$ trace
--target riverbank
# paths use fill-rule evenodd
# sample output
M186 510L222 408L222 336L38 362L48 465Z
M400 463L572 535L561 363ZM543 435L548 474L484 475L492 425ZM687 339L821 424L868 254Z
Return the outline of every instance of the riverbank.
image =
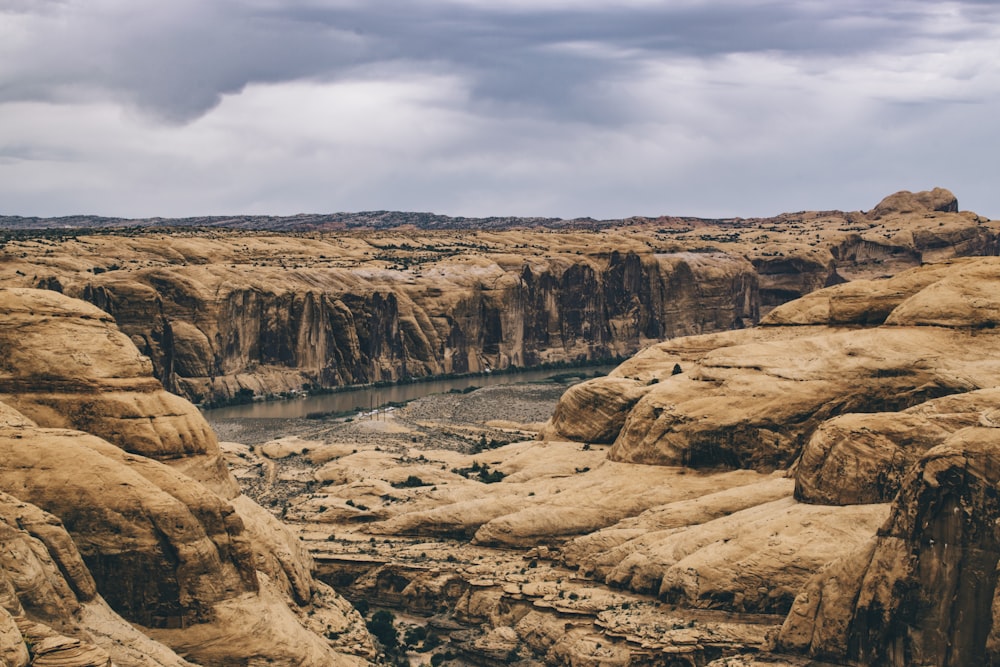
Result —
M762 496L755 485L765 485L767 497L789 495L789 481L741 471L709 476L672 468L607 462L605 446L537 441L536 437L567 386L551 382L506 385L421 397L400 408L359 419L220 419L212 422L222 439L243 442L222 444L231 468L246 493L298 531L316 562L316 574L364 608L393 612L399 637L421 638L396 648L393 657L419 664L481 665L606 664L657 663L657 656L675 654L686 664L705 664L719 656L766 650L783 618L770 614L711 613L668 606L652 592L610 588L563 556L573 538L672 501L730 489L760 503ZM504 516L523 518L503 527Z
M202 412L211 423L232 420L285 419L296 420L306 418L321 420L330 419L363 418L377 409L400 406L425 396L440 394L466 393L485 388L524 384L553 385L564 389L579 381L606 374L615 368L614 363L571 367L541 368L511 372L447 377L417 382L378 386L370 385L336 392L311 395L286 400L260 401L211 409L203 408ZM295 429L295 424L287 423L283 427Z

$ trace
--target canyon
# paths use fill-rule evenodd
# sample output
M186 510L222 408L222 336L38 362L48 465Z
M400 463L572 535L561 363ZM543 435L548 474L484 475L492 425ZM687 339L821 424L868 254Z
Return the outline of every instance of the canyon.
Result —
M774 306L837 282L882 276L949 257L999 253L997 224L959 209L956 197L944 189L924 193L896 193L868 212L806 212L765 219L707 220L668 218L609 221L590 229L540 227L538 222L513 220L499 229L380 228L282 233L243 228L241 221L196 220L210 227L176 226L168 233L155 226L25 229L6 232L0 252L0 280L4 285L52 289L94 304L110 314L153 365L155 377L169 390L197 403L213 403L376 382L624 358L662 339L752 326ZM280 230L289 226L279 219L263 221Z
M44 230L4 237L0 261L0 665L353 665L398 661L490 665L985 665L1000 662L996 588L1000 417L1000 273L996 223L959 209L953 194L937 191L893 194L867 213L801 213L754 221L630 220L588 229L529 226L491 230L392 229L278 232L213 228ZM295 393L359 383L611 358L628 357L608 375L574 383L494 387L428 398L367 418L326 415L294 421L210 421L190 402ZM389 628L365 607L396 611Z

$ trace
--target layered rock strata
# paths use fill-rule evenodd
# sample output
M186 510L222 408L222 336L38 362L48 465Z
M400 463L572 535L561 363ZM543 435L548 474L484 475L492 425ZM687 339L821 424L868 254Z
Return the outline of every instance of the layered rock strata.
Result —
M673 514L660 508L575 540L563 556L606 581L634 588L656 586L661 597L695 603L704 592L725 591L737 598L713 598L729 609L746 608L748 587L716 584L741 580L754 570L734 549L756 515L775 524L769 531L777 545L819 521L824 535L816 560L806 565L809 548L785 552L783 573L827 565L801 588L782 630L779 647L842 665L940 665L991 664L1000 645L995 624L997 547L997 388L1000 383L996 327L1000 313L1000 260L984 258L951 261L910 270L890 279L833 286L773 310L759 329L670 341L654 346L618 368L610 378L590 381L567 392L547 430L550 439L617 432L609 455L615 460L700 467L788 468L795 499L753 504L752 513L738 512L707 543L725 536L735 544L710 557L684 560L684 544L719 520L679 530L670 523ZM600 406L631 406L625 419L605 415ZM834 534L839 521L853 536ZM781 590L773 584L760 592Z
M431 232L404 230L349 234L286 236L216 231L57 237L9 241L0 253L0 275L6 284L51 288L89 301L108 312L154 366L156 376L168 389L198 401L302 391L304 387L331 386L624 356L661 339L748 326L770 308L822 287L852 279L879 276L954 256L997 253L996 225L970 213L960 213L950 192L894 194L870 214L829 212L788 214L765 220L701 221L673 219L636 220L599 231L553 233L534 230Z
M911 270L874 287L875 310L886 308L880 294L892 294L895 307L883 317L856 303L854 315L847 317L837 304L862 294L856 284L828 288L776 310L756 329L672 340L653 346L605 377L572 388L557 408L549 433L552 438L589 436L613 442L611 457L619 461L699 467L732 466L768 470L790 466L818 427L831 417L854 412L897 411L943 396L996 386L1000 366L994 360L1000 340L994 330L998 314L985 295L1000 283L1000 264L993 258L963 260ZM615 410L580 409L595 402L594 396L607 396L613 405L631 406L624 421ZM883 319L885 325L858 329L853 323Z
M0 290L0 402L0 488L28 508L36 505L60 519L30 520L50 563L45 581L17 586L7 612L52 625L72 636L103 645L119 664L181 664L169 649L146 638L169 661L136 662L135 631L121 617L193 661L225 666L265 660L274 664L318 665L359 664L373 651L359 616L330 590L310 578L308 557L276 521L241 495L223 462L215 436L192 404L166 393L149 374L151 367L105 312L48 290ZM322 635L327 632L360 658L342 654ZM23 571L17 560L5 563L7 574ZM17 518L17 527L28 525L24 516ZM107 617L119 628L109 633Z
M857 552L837 561L810 581L798 598L781 632L782 644L825 659L846 660L853 664L890 665L955 665L990 664L1000 646L995 638L996 572L1000 550L997 520L1000 516L998 436L996 428L971 427L958 431L940 445L929 450L907 473L888 520L872 541Z

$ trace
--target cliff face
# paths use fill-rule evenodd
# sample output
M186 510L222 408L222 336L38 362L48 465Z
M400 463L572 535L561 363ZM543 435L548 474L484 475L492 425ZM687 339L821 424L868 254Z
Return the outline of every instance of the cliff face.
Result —
M556 362L575 362L628 355L661 339L746 327L777 305L843 280L891 274L932 259L997 252L997 232L993 223L938 203L948 197L919 194L886 198L875 215L832 212L789 214L766 220L697 221L673 219L641 220L598 231L553 233L527 230L446 232L386 231L348 234L284 236L216 231L53 237L8 242L0 255L0 276L9 284L56 289L90 302L107 311L153 365L155 376L170 390L196 400L227 399L242 393L273 394L315 385L332 386Z
M333 386L564 361L578 361L623 356L652 341L683 334L745 326L758 318L756 272L747 260L720 253L653 253L647 248L577 256L565 248L526 261L518 257L460 257L415 271L313 267L290 270L274 267L184 265L108 272L63 288L112 314L121 328L151 360L164 386L196 399L229 398L241 390L265 393L299 390L313 384ZM283 239L256 239L278 251ZM231 250L224 243L218 253Z
M1000 511L996 428L970 427L953 433L944 443L927 451L906 474L888 520L869 543L815 575L798 597L781 632L782 645L825 659L846 660L851 664L898 666L917 664L948 666L994 664L998 648L996 620L996 571L1000 542L996 526Z

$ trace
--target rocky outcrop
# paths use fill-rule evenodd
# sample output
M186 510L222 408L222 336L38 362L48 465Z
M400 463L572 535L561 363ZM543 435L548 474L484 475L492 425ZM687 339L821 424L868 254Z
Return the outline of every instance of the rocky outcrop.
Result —
M113 653L132 665L144 642L107 629L110 610L101 611L104 599L119 614L194 661L228 666L257 661L301 665L356 664L364 660L341 654L321 634L335 627L344 647L364 656L373 650L358 615L326 587L311 580L308 559L282 527L237 492L210 429L192 404L166 393L148 374L150 365L103 311L56 293L34 290L0 290L0 347L5 364L0 371L0 489L59 518L61 522L30 520L62 576L47 576L56 583L65 575L67 583L47 594L51 583L23 585L22 605L28 617L64 627L70 634L115 647ZM83 659L90 649L52 639L48 659ZM28 526L22 512L16 525ZM31 418L9 406L8 402L30 414Z
M973 427L959 431L926 453L906 476L890 517L869 545L817 575L799 596L781 632L782 645L822 658L866 665L959 665L988 664L988 656L995 659L998 645L991 640L1000 538L996 529L1000 510L996 428Z
M936 192L895 197L916 204L880 205L881 217L835 212L785 214L772 219L709 221L671 219L635 220L598 230L555 233L528 230L433 232L407 230L291 236L213 231L82 236L9 242L0 253L0 276L6 284L55 289L91 302L107 312L153 364L155 375L166 388L196 401L246 399L255 394L295 393L314 386L334 386L558 362L567 363L626 356L661 339L746 327L776 305L848 279L877 277L953 256L998 253L996 224L934 203L948 197Z
M141 667L192 667L170 650L142 635L109 608L97 592L96 585L70 536L56 517L6 494L0 494L0 600L0 655L8 665L46 664L81 667L109 665L112 657L117 665ZM0 405L1 416L7 420L16 413Z
M0 343L4 358L0 363L0 399L43 426L75 429L97 435L129 452L159 460L194 478L226 496L233 497L239 492L222 459L215 435L197 409L184 399L166 392L153 376L150 361L141 355L108 314L91 305L50 291L0 288Z
M1000 418L995 412L1000 399L1000 390L993 388L928 401L902 412L843 415L823 423L812 435L794 469L796 484L795 497L804 502L834 505L891 502L899 491L903 478L925 452L943 443L955 432L968 427L992 423Z
M885 198L867 214L872 218L877 219L894 214L905 214L929 212L959 212L958 200L951 192L943 188L934 188L933 190L914 193L907 191L900 191Z
M737 497L698 498L699 514L717 502L734 513L680 528L662 507L574 540L565 557L606 581L646 591L685 605L718 604L738 611L789 608L789 593L802 586L781 632L781 648L844 665L990 664L1000 646L993 621L997 559L997 404L1000 381L996 330L1000 289L1000 262L992 257L951 261L910 270L890 279L833 286L775 309L758 329L663 342L619 367L610 378L593 380L573 393L634 403L610 451L612 459L700 467L789 468L795 485L794 497L760 504L749 487ZM565 396L545 435L564 438L563 424L588 423L587 433L614 430L619 422L605 418L597 405L576 413L577 398ZM817 576L781 587L788 572L808 573L834 557ZM782 565L766 576L755 570L771 552ZM766 600L754 594L754 579L768 582ZM767 608L771 596L784 590L784 601ZM770 535L769 542L746 546L760 533ZM803 536L821 524L815 541Z
M994 331L996 291L1000 284L1000 262L991 258L964 260L913 270L879 286L872 300L875 312L897 304L884 318L885 326L861 329L836 329L837 325L883 318L860 304L860 293L850 285L832 287L775 310L758 329L665 341L653 352L620 367L609 377L591 381L562 400L546 436L551 438L576 437L577 424L586 422L590 433L614 432L621 418L601 420L600 408L575 409L575 395L604 393L634 404L614 441L610 456L620 461L701 467L722 465L766 470L790 466L822 422L845 413L901 410L934 398L994 386L1000 381L1000 367L988 360L995 357L1000 340ZM672 363L684 372L665 376ZM634 378L623 386L621 376ZM841 309L844 300L855 305Z

